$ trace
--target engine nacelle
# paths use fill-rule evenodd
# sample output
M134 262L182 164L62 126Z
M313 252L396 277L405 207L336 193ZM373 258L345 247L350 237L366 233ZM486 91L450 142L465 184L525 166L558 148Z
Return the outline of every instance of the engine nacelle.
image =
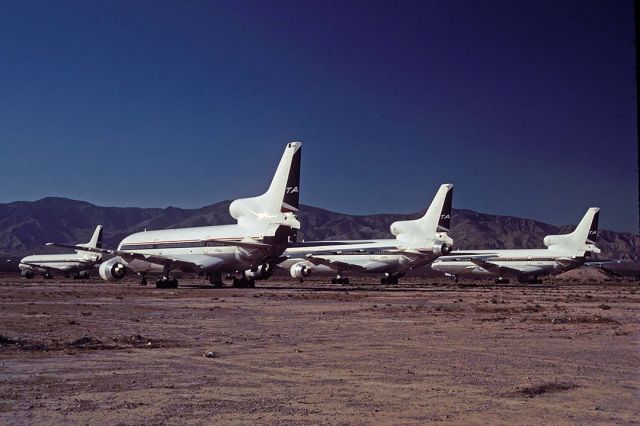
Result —
M126 275L127 271L126 265L125 265L116 258L114 258L102 263L99 268L99 274L102 279L106 281L113 282L117 281L121 279Z
M432 247L432 249L433 253L438 256L446 255L450 253L451 251L451 246L448 245L443 242L439 241L435 241Z
M293 278L298 279L302 279L311 275L312 269L303 263L297 263L290 267L290 273L292 277Z
M273 275L273 267L268 264L264 264L254 270L250 269L245 271L244 276L248 279L252 279L256 280L267 279Z

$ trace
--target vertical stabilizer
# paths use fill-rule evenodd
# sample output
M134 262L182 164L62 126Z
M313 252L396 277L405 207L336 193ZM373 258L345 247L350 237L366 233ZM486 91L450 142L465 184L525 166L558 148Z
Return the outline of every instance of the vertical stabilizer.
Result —
M291 142L287 144L268 190L263 194L256 197L239 199L232 202L229 208L231 216L237 220L239 224L252 225L264 223L284 225L299 230L299 223L295 216L299 207L301 148L301 142Z
M103 229L103 225L98 225L95 230L89 242L83 244L79 244L77 245L81 247L94 248L102 248Z
M424 248L439 245L442 249L442 254L446 254L450 249L453 244L453 240L448 235L451 224L453 184L442 184L439 189L429 207L423 217L415 220L394 222L390 228L391 233L400 241L407 246L418 248Z
M571 256L587 256L593 253L600 253L600 249L595 245L597 240L599 215L599 208L589 208L584 216L576 228L572 233L561 235L549 235L544 238L544 244L551 250L561 251L566 253Z

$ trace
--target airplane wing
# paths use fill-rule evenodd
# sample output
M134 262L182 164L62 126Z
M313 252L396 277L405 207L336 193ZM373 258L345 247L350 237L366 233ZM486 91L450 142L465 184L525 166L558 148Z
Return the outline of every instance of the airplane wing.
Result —
M499 275L510 274L514 274L518 275L521 274L529 272L522 270L497 265L497 264L483 260L480 258L469 258L468 260L478 266L492 273Z
M567 268L580 266L583 262L580 260L574 258L567 257L563 258L559 258L555 261L563 267Z
M200 262L189 260L182 258L163 255L148 254L130 251L120 250L113 250L56 243L47 243L48 246L55 246L104 254L108 254L120 257L126 261L138 260L169 267L173 269L178 268L190 270L201 268L206 262L207 266L211 266L211 259L207 258L205 262ZM271 245L262 243L212 239L207 239L206 242L214 242L221 245L234 246L240 247L246 249L270 249Z
M129 262L135 259L173 268L177 267L186 268L190 268L199 267L199 264L181 259L165 256L146 254L134 252L118 250L113 250L72 245L56 243L47 243L46 246L53 246L69 248L76 250L80 250L103 254L108 254L120 257L126 261Z
M366 271L368 265L371 261L365 261L359 262L355 261L351 262L344 262L330 259L320 256L309 255L305 258L312 263L318 265L324 265L334 269L347 270Z
M495 257L498 253L485 252L481 253L471 252L454 252L440 257L446 260L454 259L461 260L469 260L477 258L482 259L480 260L490 257Z
M248 242L228 240L214 239L207 239L206 242L214 242L221 245L231 246L235 246L247 249L270 249L273 245L255 242Z

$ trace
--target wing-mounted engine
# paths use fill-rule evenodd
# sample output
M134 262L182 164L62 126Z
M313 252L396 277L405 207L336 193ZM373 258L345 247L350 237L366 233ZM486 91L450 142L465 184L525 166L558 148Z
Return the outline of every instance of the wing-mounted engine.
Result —
M116 258L112 258L107 261L102 263L99 268L99 274L102 279L106 281L113 282L123 279L127 272L127 267L120 259Z
M403 246L419 249L423 251L432 248L434 254L439 255L446 254L451 251L453 244L453 240L448 234L450 227L452 202L453 184L442 184L424 216L418 219L405 221L398 221L391 224L390 231Z
M286 226L293 229L300 229L300 223L296 216L299 207L301 148L301 142L292 142L287 145L268 190L262 195L255 197L239 199L232 202L229 208L230 215L237 220L238 224L250 227L279 226Z
M300 262L291 266L290 273L291 277L297 279L302 280L302 279L310 276L312 271L312 267L311 267L305 262Z

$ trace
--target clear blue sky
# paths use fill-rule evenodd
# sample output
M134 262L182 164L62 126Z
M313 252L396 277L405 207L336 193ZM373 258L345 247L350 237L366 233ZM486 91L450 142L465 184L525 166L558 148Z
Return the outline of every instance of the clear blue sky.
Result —
M302 202L347 213L414 212L425 207L441 182L455 183L454 206L485 212L526 217L557 224L576 223L589 206L600 206L602 227L636 233L637 216L633 2L629 1L315 1L43 1L5 2L0 15L0 203L59 195L104 205L197 207L221 200L257 194L265 189L286 141L303 140Z

